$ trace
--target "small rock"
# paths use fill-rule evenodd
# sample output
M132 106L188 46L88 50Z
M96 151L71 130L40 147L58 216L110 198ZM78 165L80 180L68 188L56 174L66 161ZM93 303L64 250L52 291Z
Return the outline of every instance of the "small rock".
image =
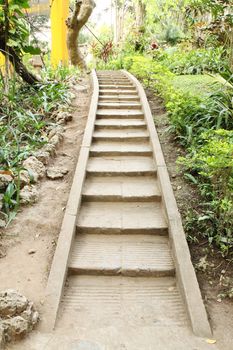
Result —
M51 139L56 135L58 136L59 140L59 141L63 139L63 135L64 129L63 127L59 125L60 126L57 126L51 130L48 136L48 137L51 143Z
M28 299L14 290L9 289L2 292L0 292L0 316L1 318L15 316L27 309L28 303Z
M10 175L4 174L0 174L0 188L4 189L5 188L7 187L9 183L13 181L13 177Z
M56 149L55 145L54 145L50 143L46 144L44 147L43 145L43 149L42 147L43 151L47 152L51 155L49 156L55 156L56 154Z
M31 185L26 185L20 192L20 199L22 204L29 204L34 203L38 200L39 196L39 194L35 186Z
M81 86L74 86L74 90L77 92L81 92L85 93L89 91L88 90L87 87Z
M72 114L68 112L59 112L56 118L56 121L60 124L65 124L72 120L73 118Z
M23 167L28 170L28 171L33 177L34 182L38 181L38 179L43 177L45 173L45 167L43 163L39 161L36 157L32 156L31 156L23 162Z
M36 250L32 249L27 252L29 253L27 254L32 255L36 253Z
M3 345L7 342L20 339L25 336L28 332L32 330L35 325L39 320L39 314L35 309L33 303L31 302L25 297L16 291L14 290L7 290L0 293L0 349L2 349Z
M177 190L181 190L183 188L181 186L177 186Z
M36 152L35 151L34 155L37 159L45 165L47 165L49 161L50 155L51 154L47 151L40 150Z
M48 169L47 168L46 174L48 178L54 180L63 178L65 174L66 175L68 173L68 169L56 167L52 167Z
M13 340L17 340L22 338L27 334L28 330L28 322L24 318L20 316L16 316L8 320L4 320L3 323L3 327L5 328L5 332L6 341L9 342Z
M60 142L60 139L58 135L54 135L50 140L50 143L56 147Z
M31 180L30 177L30 176L27 170L24 170L20 171L20 186L22 189L25 185L29 185Z

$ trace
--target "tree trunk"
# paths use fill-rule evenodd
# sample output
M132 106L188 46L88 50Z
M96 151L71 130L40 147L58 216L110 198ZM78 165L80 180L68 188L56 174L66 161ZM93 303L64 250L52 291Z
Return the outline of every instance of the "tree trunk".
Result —
M138 34L142 28L143 28L145 24L144 22L146 15L146 5L141 1L143 0L137 0L137 2L135 6L136 22L136 26Z
M4 36L0 36L0 50L5 57L9 59L10 62L13 66L17 74L19 74L22 79L26 82L31 85L33 85L39 82L35 75L28 71L25 65L23 64L21 59L17 53L13 48L9 47L8 46L8 51L7 53L5 49L6 45Z
M67 37L67 44L70 61L72 65L77 66L82 70L86 69L86 64L78 46L78 40L79 34L82 28L87 22L93 11L96 6L94 0L76 0L75 7L73 12L70 18L68 18L66 22L68 30Z

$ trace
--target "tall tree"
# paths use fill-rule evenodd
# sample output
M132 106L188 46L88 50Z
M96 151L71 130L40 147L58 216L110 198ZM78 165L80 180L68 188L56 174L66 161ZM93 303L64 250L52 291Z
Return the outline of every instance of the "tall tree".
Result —
M77 66L82 70L86 69L86 64L78 45L78 40L80 32L83 27L87 22L93 11L96 5L93 0L76 0L73 12L66 22L68 30L67 37L67 44L69 55L70 61L72 65Z

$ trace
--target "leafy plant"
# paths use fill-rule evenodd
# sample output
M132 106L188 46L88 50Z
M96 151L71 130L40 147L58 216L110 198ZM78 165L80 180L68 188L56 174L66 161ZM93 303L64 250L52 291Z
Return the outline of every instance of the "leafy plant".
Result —
M203 215L196 215L196 224L194 228L202 232L202 236L208 237L210 243L214 242L220 247L223 254L226 255L233 246L233 234L232 230L233 224L233 202L232 198L233 188L233 131L220 130L205 132L200 137L202 146L192 150L191 153L184 158L179 158L179 163L184 165L186 170L193 175L198 176L198 184L201 193L206 200L203 206ZM192 226L189 231L192 231Z

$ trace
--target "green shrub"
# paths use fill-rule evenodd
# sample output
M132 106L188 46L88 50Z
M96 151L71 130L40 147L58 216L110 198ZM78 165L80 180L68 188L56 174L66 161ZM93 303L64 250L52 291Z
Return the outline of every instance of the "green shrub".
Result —
M178 50L169 54L162 58L162 63L168 67L172 72L179 75L188 74L202 74L208 72L213 72L217 73L225 70L227 66L227 62L224 56L224 51L221 47L219 48L201 49L189 50L191 51Z
M69 85L68 82L70 75L73 71L60 67L56 70L48 69L43 75L45 82L39 84L36 89L14 79L10 80L10 86L8 96L3 93L3 83L0 79L0 172L13 175L13 181L6 187L1 187L0 192L3 196L3 209L5 214L1 212L1 215L6 215L9 221L15 216L19 205L19 196L20 184L19 173L22 169L22 162L36 150L42 147L47 141L48 128L55 123L54 119L56 110L68 105L70 101ZM46 82L55 77L60 81L54 81Z
M191 153L184 158L179 158L179 163L184 165L189 177L191 180L198 175L198 184L201 192L206 201L203 206L205 209L201 215L196 215L196 226L190 229L198 229L202 236L208 237L210 244L213 240L221 249L222 253L226 255L233 246L233 200L232 196L233 190L233 131L228 131L220 129L215 131L209 131L202 134L200 138L202 146L191 149Z

